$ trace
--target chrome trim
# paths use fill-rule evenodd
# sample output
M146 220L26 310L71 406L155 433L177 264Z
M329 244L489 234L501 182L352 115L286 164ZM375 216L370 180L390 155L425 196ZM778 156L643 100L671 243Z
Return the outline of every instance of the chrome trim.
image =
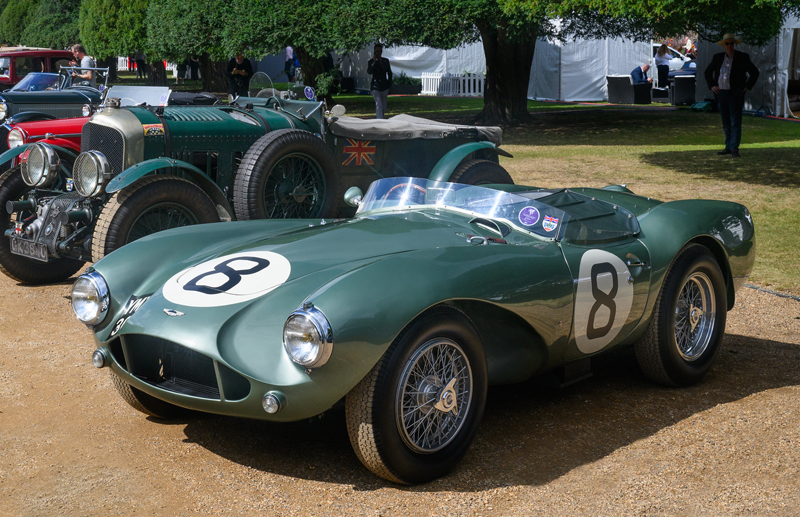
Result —
M61 138L80 137L82 133L59 134L48 133L44 135L36 135L29 137L31 141L32 140L38 140L36 139L43 140L48 139ZM20 129L22 128L17 128Z
M85 321L78 319L87 325L92 326L102 322L108 314L108 310L110 306L110 294L108 286L103 276L95 270L91 272L82 274L78 279L85 278L93 284L100 298L100 311L96 317L89 321ZM70 295L70 302L72 305L72 292Z
M89 198L98 196L102 193L105 186L112 176L112 168L107 158L101 152L92 150L80 153L76 159L73 168L73 185L75 189L81 196ZM95 179L95 183L90 190L84 191L82 178L76 176L80 171L78 164L89 159L94 168Z
M297 309L287 317L286 321L283 328L282 339L284 348L292 361L306 368L313 368L323 366L329 359L332 353L333 345L333 335L332 328L325 315L318 309L309 303L304 303L302 307ZM291 319L296 316L305 318L313 324L320 338L321 346L316 358L312 361L307 363L301 363L295 360L290 353L285 340L286 326Z
M15 127L11 128L11 127L4 124L5 127L9 127L9 132L7 136L7 144L10 150L12 148L8 139L10 138L12 131L19 131L22 136L22 143L19 145L25 145L23 144L28 143L31 139L28 134L23 128L19 127Z
M45 143L36 143L27 148L21 156L21 164L20 168L23 181L28 185L35 188L47 188L54 182L57 177L61 164L60 158L53 148ZM35 152L40 152L43 156L43 162L44 170L40 171L41 176L34 181L31 177L28 162L31 154Z

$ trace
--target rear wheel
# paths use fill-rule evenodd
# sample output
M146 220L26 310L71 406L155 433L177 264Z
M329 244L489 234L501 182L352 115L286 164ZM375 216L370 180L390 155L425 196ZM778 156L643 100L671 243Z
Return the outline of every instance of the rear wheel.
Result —
M473 185L494 184L514 184L513 180L505 169L497 163L489 160L479 159L473 159L465 161L459 165L450 177L449 181L455 183L461 183Z
M244 156L234 180L234 210L238 219L307 218L332 217L336 215L339 201L340 181L336 164L332 154L321 139L306 130L284 129L268 133L255 142Z
M10 239L4 235L0 234L0 271L13 279L26 284L39 284L57 282L68 278L82 268L83 262L71 259L61 258L45 263L11 253ZM17 221L23 220L32 215L32 212L17 212L10 215L6 209L6 202L11 201L20 201L31 188L23 182L19 167L14 167L0 175L0 229L4 231L13 227Z
M667 275L655 305L649 326L645 334L635 346L636 355L643 372L653 381L669 386L688 386L699 382L711 367L719 350L725 328L727 309L725 280L718 264L708 249L699 245L691 245L680 253Z
M376 366L346 397L346 418L349 437L358 457L367 468L379 476L397 483L422 483L444 475L452 469L466 452L478 428L486 402L487 376L485 356L476 330L462 313L452 308L440 308L424 315L398 337Z
M130 385L125 382L112 372L110 377L115 388L122 398L133 408L147 415L164 419L176 418L187 414L189 410L179 407L156 398Z
M163 176L151 176L143 179L115 193L103 208L95 226L92 241L92 258L96 261L123 246L140 238L163 230L202 223L219 222L219 216L212 200L204 191L189 181L179 178Z

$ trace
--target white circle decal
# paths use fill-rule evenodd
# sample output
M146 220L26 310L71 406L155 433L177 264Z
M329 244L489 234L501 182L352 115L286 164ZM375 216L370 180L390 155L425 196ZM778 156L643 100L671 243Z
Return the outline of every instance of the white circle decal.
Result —
M633 302L633 286L628 280L630 273L623 261L614 254L600 250L588 250L581 258L574 311L574 323L576 343L580 351L588 354L600 350L609 344L618 334L627 320Z
M291 265L285 257L274 252L262 251L250 251L223 256L183 270L169 279L163 287L163 295L169 302L192 307L214 307L234 304L252 300L273 290L285 282L291 274Z

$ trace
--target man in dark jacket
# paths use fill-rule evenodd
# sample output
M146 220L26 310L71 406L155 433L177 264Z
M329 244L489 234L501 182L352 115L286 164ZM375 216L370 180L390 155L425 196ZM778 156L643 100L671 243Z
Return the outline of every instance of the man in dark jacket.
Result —
M642 65L635 68L631 73L632 80L633 84L637 84L652 83L652 78L648 78L646 75L650 68L650 65L646 63Z
M236 96L247 96L248 92L249 82L253 74L252 67L249 60L245 59L242 54L237 54L233 59L229 60L226 71L229 83L228 89L229 101Z
M373 59L368 60L367 73L372 76L370 89L376 104L376 119L383 119L387 103L388 92L392 82L392 73L389 60L382 57L382 50L383 46L379 43L375 43Z
M751 62L748 54L735 50L735 45L742 42L733 34L725 34L718 44L725 48L725 52L716 54L705 71L706 82L716 96L718 108L721 115L725 139L725 148L717 154L739 157L739 147L741 138L742 116L745 92L753 87L759 76L759 69Z

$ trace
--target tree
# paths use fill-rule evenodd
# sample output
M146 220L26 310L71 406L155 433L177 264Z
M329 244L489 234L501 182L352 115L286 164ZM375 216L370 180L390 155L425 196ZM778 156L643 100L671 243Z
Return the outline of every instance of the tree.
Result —
M225 26L238 23L238 17L230 17L229 3L221 0L151 0L146 17L146 29L150 52L173 61L180 62L194 55L199 56L203 90L211 91L226 91L227 83L224 73L227 61L225 50L222 44L222 36Z
M34 19L39 6L39 0L9 0L0 15L0 40L11 45L18 45L22 43L22 34L29 23Z
M78 23L80 0L49 0L40 2L33 18L25 27L21 37L22 44L33 46L44 46L55 49L64 49L79 41L79 32Z

